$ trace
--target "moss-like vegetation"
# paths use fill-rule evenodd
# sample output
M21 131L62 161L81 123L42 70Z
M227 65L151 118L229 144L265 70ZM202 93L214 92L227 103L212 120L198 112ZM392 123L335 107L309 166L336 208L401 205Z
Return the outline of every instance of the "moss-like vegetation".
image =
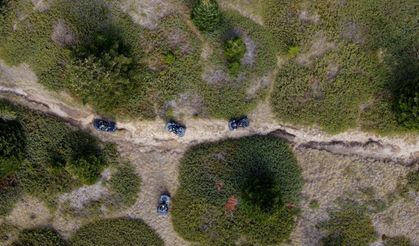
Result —
M328 234L321 241L322 245L329 246L337 245L365 246L373 242L377 239L373 224L371 219L364 208L355 204L350 204L342 207L329 213L330 219L319 226Z
M406 178L407 180L407 188L411 189L416 192L419 192L419 170L415 170L417 171L413 171L409 172Z
M287 239L294 226L295 216L299 211L295 206L299 199L299 192L302 186L302 181L296 161L287 145L281 141L274 138L261 136L255 136L240 139L200 145L189 150L182 161L180 169L180 187L173 199L173 209L172 213L175 230L185 239L205 244L221 245L232 244L239 238L245 242L253 244L270 245L280 243Z
M78 246L78 245L83 246L100 245L104 246L123 245L135 245L146 246L151 245L156 246L163 245L163 242L156 233L141 220L125 219L103 219L105 220L100 220L84 225L77 231L75 233L70 240L71 245Z
M383 236L383 240L384 246L411 246L413 245L410 240L410 239L404 236L400 236L392 237Z
M19 233L18 240L11 245L15 246L64 246L68 245L60 236L57 232L52 229L48 228L40 228L36 229L24 230Z

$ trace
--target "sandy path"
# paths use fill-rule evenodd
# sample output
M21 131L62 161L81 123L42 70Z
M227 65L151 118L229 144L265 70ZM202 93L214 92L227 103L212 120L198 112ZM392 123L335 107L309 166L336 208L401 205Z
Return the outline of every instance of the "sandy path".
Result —
M239 137L256 134L267 134L273 132L292 141L296 148L308 148L323 149L333 153L348 155L357 155L365 158L369 158L402 161L407 164L417 162L419 157L419 136L393 137L381 137L358 131L349 131L332 136L313 128L300 128L278 124L275 120L269 106L265 104L259 105L249 116L252 125L247 129L231 132L228 129L226 121L211 119L185 119L187 129L185 137L179 138L164 131L164 122L159 119L151 121L126 121L118 122L119 132L112 134L94 131L91 125L92 119L96 116L91 108L79 104L66 94L51 92L38 83L35 77L26 66L8 67L0 63L0 96L11 97L15 100L28 106L59 117L74 125L90 131L104 141L110 141L116 143L123 157L129 159L143 180L138 200L134 206L120 214L136 218L141 218L161 235L167 245L185 245L189 244L176 234L171 224L170 217L162 217L156 216L155 208L158 196L167 189L173 195L178 187L178 166L179 160L184 152L189 146L204 142ZM58 226L62 223L56 221L54 225ZM65 226L72 228L71 224ZM370 145L372 139L375 141Z

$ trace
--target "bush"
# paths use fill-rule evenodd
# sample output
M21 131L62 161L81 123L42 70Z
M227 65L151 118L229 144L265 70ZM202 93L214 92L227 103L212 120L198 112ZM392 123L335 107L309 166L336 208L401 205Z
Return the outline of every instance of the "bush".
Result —
M140 183L141 181L139 177L137 176L133 167L127 164L123 164L125 165L119 166L115 174L113 174L109 182L110 190L114 193L116 202L122 204L126 206L130 206L134 204L137 198L140 191Z
M199 30L207 32L213 32L219 30L222 24L222 15L217 4L216 0L197 0L192 10L191 17L193 23L197 26Z
M227 64L230 74L234 76L238 75L241 65L241 60L243 57L246 51L246 46L242 39L243 38L237 37L227 40L224 46L224 54L226 58L227 62Z
M15 173L19 169L19 165L21 161L24 156L25 148L25 138L22 127L18 121L12 120L14 121L5 120L0 118L0 180L9 175Z
M16 129L21 129L25 136L15 135L19 138L10 138L20 144L25 143L24 148L24 154L19 162L18 169L14 169L14 175L9 175L8 182L0 179L0 184L5 184L0 186L2 199L0 205L3 214L10 210L21 192L28 193L45 201L50 206L54 206L56 196L64 192L68 192L84 183L92 183L98 178L105 165L108 165L108 157L102 149L101 144L97 139L82 131L73 129L60 120L50 116L30 110L20 106L15 106L4 100L0 100L0 108L5 107L13 109L15 113L15 119L10 122L15 122L20 125ZM20 153L22 147L16 148L9 148L13 144L9 144L7 150L8 155L11 153ZM14 131L7 131L10 133Z
M400 93L398 102L399 120L400 124L409 129L419 129L419 80L416 83L416 87L411 85L411 88L407 88L402 92ZM418 78L419 79L419 75Z
M116 219L102 219L85 225L75 232L75 234L70 238L71 245L78 246L94 246L99 245L103 246L124 245L135 245L146 246L151 245L156 246L161 245L163 246L163 242L156 233L141 220L125 219L120 218Z
M407 187L411 189L416 192L419 192L419 170L415 170L417 171L413 171L409 172L406 178L407 180Z
M185 239L198 242L205 245L209 244L218 245L234 244L239 238L250 244L267 245L278 244L288 238L294 226L295 216L298 212L294 205L298 202L302 181L299 169L290 149L284 142L270 137L256 136L239 139L200 145L194 147L187 152L181 162L180 171L180 187L173 199L173 209L172 213L175 230Z
M60 237L60 236L57 232L52 229L48 228L41 228L37 229L23 230L23 231L19 233L18 240L11 245L13 246L64 246L68 244Z
M327 246L344 245L351 246L363 246L368 245L377 239L371 219L366 213L365 209L362 208L357 205L349 205L329 213L330 219L319 226L327 233L327 236L322 239L322 245Z
M384 246L411 246L413 245L410 240L410 239L404 236L388 237L383 235L383 238Z
M106 161L98 144L99 144L96 138L93 137L87 133L82 131L74 131L64 138L63 141L65 155L63 156L66 160L66 166L67 170L79 178L83 183L90 184L94 183L100 175L103 169L106 164Z

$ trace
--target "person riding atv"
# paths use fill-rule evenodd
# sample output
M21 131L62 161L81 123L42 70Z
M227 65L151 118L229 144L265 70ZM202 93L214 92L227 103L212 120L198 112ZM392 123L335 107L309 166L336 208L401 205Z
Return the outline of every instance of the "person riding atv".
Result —
M116 123L112 121L101 119L95 119L94 118L93 123L94 128L100 131L110 132L114 132L117 130L116 125Z
M167 215L169 210L170 196L166 193L165 193L161 195L159 199L159 203L157 209L158 214L163 215Z
M244 116L244 117L236 119L233 119L228 122L229 129L232 131L237 129L241 127L244 128L250 127L249 126L249 120L247 116Z
M171 121L166 124L166 130L175 134L179 137L183 137L185 134L186 128L182 125L176 122L172 121Z

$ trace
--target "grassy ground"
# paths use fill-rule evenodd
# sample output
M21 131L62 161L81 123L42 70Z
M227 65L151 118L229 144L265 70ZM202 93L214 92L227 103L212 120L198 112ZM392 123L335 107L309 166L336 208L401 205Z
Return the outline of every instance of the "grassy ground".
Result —
M154 245L163 245L163 242L158 235L143 222L141 220L123 219L109 219L105 220L100 220L83 226L76 232L70 240L71 245L84 245L82 246L99 245L108 246L115 245L139 245L143 246Z
M408 87L415 92L417 88L411 84L417 82L418 76L417 71L418 61L414 54L418 38L415 28L418 14L414 12L414 1L404 1L396 3L385 0L372 2L368 1L359 1L342 4L338 1L309 2L305 1L285 1L281 4L267 0L264 4L267 8L264 12L265 21L279 42L282 56L288 57L288 62L281 70L277 78L271 101L278 119L302 125L317 125L329 132L338 132L359 126L366 130L384 133L400 132L418 129L416 113L409 115L416 123L405 121L404 116L399 109L403 87ZM290 52L294 52L298 46L299 54L289 59Z
M176 231L185 239L206 244L222 245L231 244L239 240L243 243L260 244L266 245L277 244L287 239L294 226L294 217L297 213L298 209L294 206L299 200L298 194L302 184L299 169L291 152L286 144L280 141L269 137L256 136L235 140L228 140L224 142L205 144L194 147L186 153L180 168L180 187L175 195L173 205L173 221Z

